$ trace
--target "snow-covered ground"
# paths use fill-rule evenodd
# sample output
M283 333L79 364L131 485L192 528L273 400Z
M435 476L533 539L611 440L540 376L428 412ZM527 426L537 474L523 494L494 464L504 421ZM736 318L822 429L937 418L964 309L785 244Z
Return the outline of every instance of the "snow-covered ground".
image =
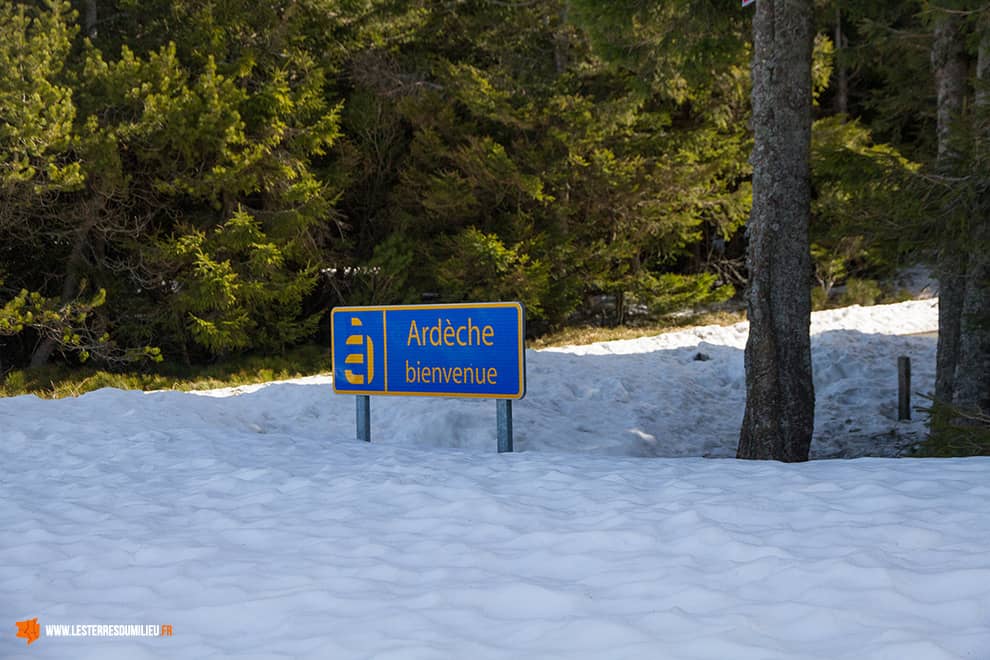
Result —
M195 395L104 390L68 400L0 399L0 437L6 458L0 470L0 649L1 658L412 658L931 659L990 659L990 460L862 459L790 465L699 458L733 455L742 410L744 326L697 328L639 340L529 352L527 397L513 407L517 454L495 454L493 402L387 397L373 399L373 444L354 440L354 397L333 395L324 377ZM923 431L922 421L896 422L896 357L912 356L916 392L932 390L935 339L908 335L935 330L934 300L816 313L813 346L818 407L814 455L895 455ZM44 626L55 624L170 624L174 636L149 639L46 637ZM13 623L37 617L42 637L28 647Z

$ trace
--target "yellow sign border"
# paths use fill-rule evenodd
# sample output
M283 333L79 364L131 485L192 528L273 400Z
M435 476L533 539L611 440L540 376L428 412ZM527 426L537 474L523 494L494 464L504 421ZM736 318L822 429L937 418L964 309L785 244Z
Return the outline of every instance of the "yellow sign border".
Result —
M386 337L383 348L383 357L385 380L385 390L370 390L337 389L336 366L332 365L332 389L335 394L356 395L418 396L428 397L492 399L523 399L526 393L525 362L525 308L521 302L482 303L411 304L367 306L339 306L331 309L330 329L331 337L331 362L334 356L334 317L337 313L370 312L383 312L383 333ZM432 392L404 392L388 391L387 312L415 310L420 311L462 309L502 309L514 308L519 311L517 318L519 339L518 346L519 392L512 394L491 394Z

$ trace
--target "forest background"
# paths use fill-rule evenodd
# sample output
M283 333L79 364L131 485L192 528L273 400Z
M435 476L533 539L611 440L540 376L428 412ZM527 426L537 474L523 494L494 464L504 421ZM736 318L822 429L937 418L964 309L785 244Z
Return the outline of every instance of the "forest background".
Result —
M623 324L738 298L746 284L745 229L751 205L751 15L736 3L489 0L212 0L17 0L0 6L0 377L50 364L216 363L244 353L267 355L326 338L327 310L337 304L519 300L526 305L531 336L582 323ZM982 4L835 0L816 2L811 236L818 306L826 305L834 286L843 286L847 301L867 303L899 294L878 284L904 265L935 263L948 244L962 250L985 249L966 239L970 210L986 177L951 177L937 167L936 88L931 60L934 26L947 11L972 24L988 20ZM961 145L960 160L978 158Z

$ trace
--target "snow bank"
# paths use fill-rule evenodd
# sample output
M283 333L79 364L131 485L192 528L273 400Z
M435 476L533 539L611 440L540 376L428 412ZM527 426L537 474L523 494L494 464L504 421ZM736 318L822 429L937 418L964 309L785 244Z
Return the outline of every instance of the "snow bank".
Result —
M321 439L249 428L223 407L232 400L106 392L58 405L22 402L24 417L5 419L4 444L12 457L0 487L0 609L2 658L136 659L141 658L644 658L734 660L911 658L915 660L982 658L990 647L990 565L986 561L990 527L990 460L891 460L826 461L796 466L696 459L658 460L536 453L503 455L437 449L421 451L358 442L331 430ZM43 637L29 647L13 636L13 622L34 616L45 623L169 623L175 636L148 640Z
M332 395L326 376L198 395L104 390L67 400L0 399L0 438L7 456L0 479L0 658L395 658L880 659L942 660L987 657L990 647L990 460L867 459L786 465L697 458L732 454L742 408L744 330L737 327L694 329L641 340L529 353L529 396L514 406L518 454L495 454L493 402L374 398L372 445L354 441L354 397ZM917 390L931 387L934 338L895 335L933 329L932 302L849 310L815 315L814 351L819 408L815 453L894 453L919 424L894 420L896 356L914 357ZM35 617L44 624L172 624L174 637L153 639L41 638L28 648L13 623ZM643 460L642 455L696 457Z
M729 326L704 326L644 338L527 352L527 397L513 405L516 451L551 451L663 457L734 457L745 403L744 348L749 325L742 323ZM913 390L920 395L934 389L935 337L911 335L937 330L937 299L881 306L847 308L814 313L812 329L817 409L813 457L897 456L925 435L923 415L909 422L897 421L897 356L912 357ZM411 447L453 447L486 453L494 450L494 402L413 397L377 397L371 404L374 442ZM255 402L228 405L244 423L259 428L326 435L331 427L348 438L354 425L353 397L331 395L328 376L291 381L309 387L298 389L289 384L232 388L205 393L211 396L230 396L275 387L293 395L270 393L292 407L308 409L304 416L280 415ZM922 406L925 401L916 393L914 403Z

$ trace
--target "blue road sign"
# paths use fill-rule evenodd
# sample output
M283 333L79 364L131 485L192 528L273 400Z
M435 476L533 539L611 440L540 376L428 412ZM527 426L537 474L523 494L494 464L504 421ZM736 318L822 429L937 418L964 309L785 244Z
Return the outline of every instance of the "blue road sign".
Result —
M525 395L524 311L521 304L513 302L442 305L408 305L373 307L336 307L331 312L333 387L335 393L363 395L406 395L519 399Z

